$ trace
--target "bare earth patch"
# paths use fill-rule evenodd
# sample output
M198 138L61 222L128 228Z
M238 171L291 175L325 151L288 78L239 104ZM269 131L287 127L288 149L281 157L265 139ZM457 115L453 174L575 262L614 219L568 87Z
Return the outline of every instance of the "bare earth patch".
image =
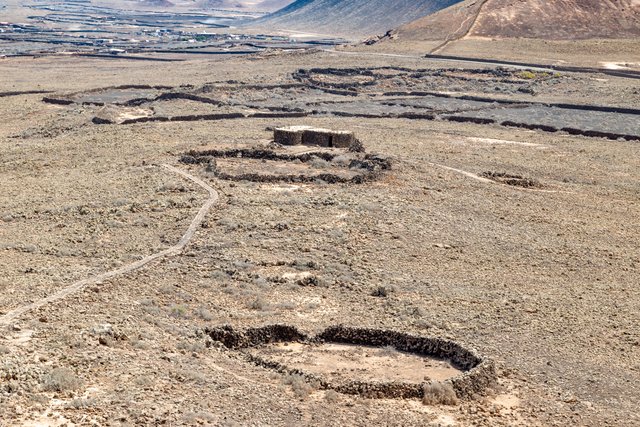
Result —
M254 350L256 354L291 367L317 374L327 375L331 380L357 379L371 381L402 381L420 383L429 379L443 381L459 375L462 371L454 367L448 362L432 358L401 352L389 347L379 348L346 344L327 343L318 345L298 343L278 343Z

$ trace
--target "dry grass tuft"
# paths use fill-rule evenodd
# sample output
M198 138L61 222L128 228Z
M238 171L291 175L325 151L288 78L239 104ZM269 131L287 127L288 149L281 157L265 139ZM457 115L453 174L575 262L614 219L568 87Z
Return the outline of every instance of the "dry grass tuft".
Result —
M56 391L58 392L74 390L78 389L82 383L81 379L75 375L73 371L67 368L56 368L43 377L43 388L47 391Z
M441 383L433 380L432 382L424 386L424 392L423 403L426 405L455 405L459 402L457 396L451 384L447 383Z
M290 385L295 396L300 399L304 399L310 395L314 391L314 387L307 382L301 375L292 374L285 377L283 381L285 385Z

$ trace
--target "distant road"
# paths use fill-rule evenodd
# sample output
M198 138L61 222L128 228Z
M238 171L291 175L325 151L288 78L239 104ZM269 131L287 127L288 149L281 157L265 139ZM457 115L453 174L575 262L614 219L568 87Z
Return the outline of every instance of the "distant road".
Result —
M482 59L455 57L451 57L445 58L438 55L418 55L398 54L371 52L358 52L340 51L333 49L323 49L324 51L334 53L345 55L362 56L370 56L393 57L402 58L423 59L444 60L456 62L465 62L489 64L500 65L506 65L500 61ZM511 67L525 69L532 69L538 71L546 71L550 72L554 71L550 67L542 65L534 66L512 63Z
M426 59L450 61L471 62L495 65L504 65L517 68L536 69L555 71L581 73L600 73L618 77L640 79L640 71L620 69L613 69L593 67L562 66L556 65L548 65L532 63L526 63L485 58L460 57L461 56L444 55L428 54L424 56Z

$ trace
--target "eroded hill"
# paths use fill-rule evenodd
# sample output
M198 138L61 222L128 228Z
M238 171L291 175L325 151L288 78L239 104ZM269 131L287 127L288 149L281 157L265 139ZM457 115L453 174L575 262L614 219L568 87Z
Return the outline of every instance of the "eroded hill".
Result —
M467 0L434 14L423 17L400 28L400 36L406 39L429 40L455 39L467 36L502 38L538 38L554 40L600 38L632 38L640 36L640 1L636 0L568 0L556 1L532 0L527 1L495 0L476 1Z
M267 28L346 36L363 36L380 34L419 18L450 6L460 0L403 0L391 2L383 0L298 0L281 10L251 24Z

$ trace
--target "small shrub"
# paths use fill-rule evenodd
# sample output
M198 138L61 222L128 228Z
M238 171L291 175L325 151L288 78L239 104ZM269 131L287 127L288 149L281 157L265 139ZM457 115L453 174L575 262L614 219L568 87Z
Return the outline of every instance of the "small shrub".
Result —
M426 405L455 405L459 402L457 396L451 384L447 383L442 383L435 381L433 381L423 387L424 392L423 403Z
M269 306L269 305L262 297L258 297L250 304L250 308L254 310L258 310L263 311L268 310Z
M531 80L536 78L536 74L534 72L527 70L526 70L519 72L518 75L519 78L524 79Z
M95 398L75 398L65 406L67 406L67 408L74 409L85 409L95 407L97 402Z
M144 341L139 338L135 337L130 340L130 342L132 347L141 350L145 350L149 349L149 345Z
M177 349L187 351L193 353L198 353L203 352L206 348L206 346L204 342L196 341L197 342L181 341L177 344Z
M150 315L155 316L159 315L161 311L159 307L152 305L143 305L141 310Z
M314 156L309 163L313 168L320 169L325 169L329 167L330 166L329 162L323 159Z
M300 399L304 399L310 395L315 389L300 375L292 374L285 377L283 381L285 385L291 386L293 392L296 397Z
M82 383L81 379L76 376L74 372L67 368L55 368L44 377L43 382L43 386L46 391L55 391L60 392L65 391L74 390L80 387Z
M264 278L263 277L259 277L255 279L254 278L253 283L256 285L260 287L268 287L269 285L268 281Z
M324 397L327 402L332 403L337 403L339 400L339 393L333 390L327 390Z
M212 313L205 307L199 307L196 311L196 315L203 320L208 321L212 321L213 317Z
M292 302L283 302L278 304L278 308L282 310L285 310L290 311L295 309L296 308L296 304Z
M168 294L172 294L176 292L176 288L172 285L164 285L159 289L161 293Z
M170 308L170 315L173 317L180 318L184 318L186 315L187 311L186 307L185 307L181 305L172 305Z
M345 155L340 155L333 158L332 163L333 163L338 166L345 167L347 167L350 163L352 159L349 156Z
M225 281L229 279L231 277L227 273L221 270L215 270L212 274L211 272L210 278L214 280L215 281Z
M380 356L394 358L398 357L399 353L398 352L393 346L389 345L390 346L386 346L379 349L378 354Z
M233 262L233 266L240 270L244 270L244 271L252 269L256 266L249 261L247 260L239 260Z

